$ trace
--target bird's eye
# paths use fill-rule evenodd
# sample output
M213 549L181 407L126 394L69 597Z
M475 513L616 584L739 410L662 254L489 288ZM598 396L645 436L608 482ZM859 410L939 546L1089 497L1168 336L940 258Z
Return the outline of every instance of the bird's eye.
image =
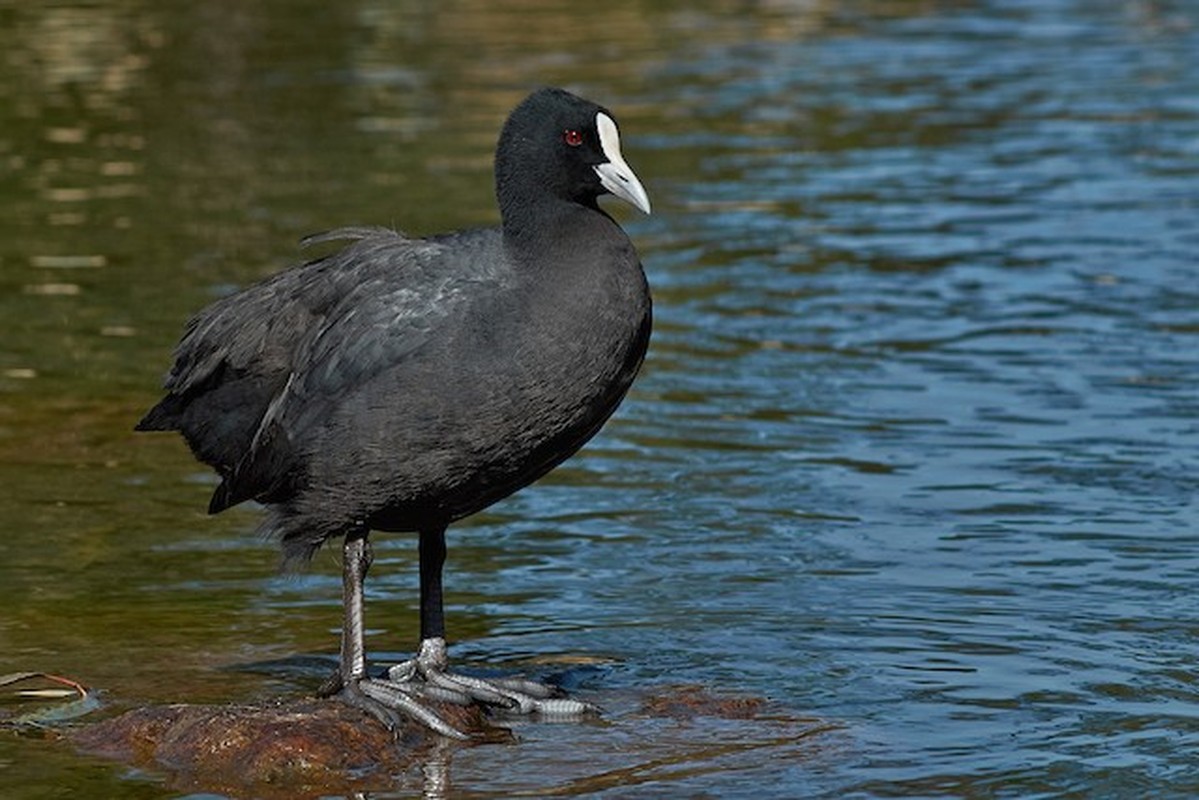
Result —
M575 147L580 146L583 142L584 137L580 131L572 129L568 129L563 132L563 139L568 146Z

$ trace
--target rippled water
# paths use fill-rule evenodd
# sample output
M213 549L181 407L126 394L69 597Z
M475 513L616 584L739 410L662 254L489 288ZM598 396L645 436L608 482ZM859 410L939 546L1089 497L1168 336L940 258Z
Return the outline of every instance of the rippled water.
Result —
M494 665L558 664L582 693L609 702L603 725L519 725L521 745L456 752L444 767L457 793L641 796L1190 796L1199 793L1199 694L1196 690L1199 448L1199 6L1189 2L888 2L585 6L547 1L507 6L415 3L285 4L0 4L0 235L0 587L0 670L53 669L101 687L113 708L149 702L231 700L304 690L312 680L230 667L336 650L338 584L335 552L298 580L276 577L272 550L253 538L253 511L204 518L210 483L177 440L128 433L154 392L184 318L216 294L294 260L298 235L347 222L396 224L417 233L491 221L490 147L503 112L532 84L564 83L613 107L623 124L626 154L654 198L655 216L627 219L655 289L656 333L646 371L619 415L586 451L542 483L451 532L448 613L457 656ZM0 795L38 798L65 787L106 797L170 795L161 778L76 758L42 741L0 738ZM375 655L398 657L416 639L414 543L383 538L368 600ZM636 692L680 683L770 698L767 719L673 724L640 713Z

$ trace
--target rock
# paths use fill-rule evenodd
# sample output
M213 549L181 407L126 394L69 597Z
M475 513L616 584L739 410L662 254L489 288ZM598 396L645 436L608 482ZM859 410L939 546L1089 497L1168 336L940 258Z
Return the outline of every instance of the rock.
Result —
M696 685L681 685L648 697L643 701L642 712L645 716L684 719L699 717L714 717L745 720L754 718L766 708L767 703L765 698L739 695L715 694L704 687Z
M255 705L173 705L142 707L75 731L70 738L80 750L144 768L171 772L173 787L202 787L207 791L229 791L238 797L248 792L259 798L294 797L308 789L318 789L321 794L393 787L398 777L441 739L414 722L393 733L367 713L333 700L302 699ZM481 711L473 707L444 706L436 710L453 725L487 742L508 735L505 730L488 726Z

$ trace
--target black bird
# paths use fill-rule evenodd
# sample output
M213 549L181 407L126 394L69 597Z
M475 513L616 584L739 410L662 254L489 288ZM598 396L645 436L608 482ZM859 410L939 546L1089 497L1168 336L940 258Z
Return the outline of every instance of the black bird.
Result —
M280 540L287 561L306 561L329 537L344 537L344 617L339 672L328 689L395 726L398 712L412 716L446 736L463 736L420 703L421 697L483 703L523 711L581 713L589 707L529 681L482 680L448 673L442 595L446 527L539 479L594 436L625 396L644 358L651 330L651 300L640 261L628 237L596 200L609 192L649 214L647 193L621 155L617 123L607 109L559 89L547 88L532 93L512 111L501 131L495 157L496 192L502 225L416 239L382 228L343 228L305 241L348 241L334 254L296 266L209 306L189 321L164 386L167 395L136 425L138 430L179 430L198 459L214 468L221 478L208 509L213 514L251 498L267 506L263 529ZM363 636L363 583L372 558L368 536L371 530L419 534L421 644L416 658L391 668L387 678L367 677Z

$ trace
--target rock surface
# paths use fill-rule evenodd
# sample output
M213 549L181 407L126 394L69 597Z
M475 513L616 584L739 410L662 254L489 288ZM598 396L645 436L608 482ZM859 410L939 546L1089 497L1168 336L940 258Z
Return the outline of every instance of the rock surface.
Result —
M450 786L448 764L454 751L477 743L514 742L515 735L477 707L436 706L438 715L473 738L466 744L445 739L412 722L393 734L371 715L334 700L300 699L244 705L169 705L138 708L75 730L68 737L79 750L164 776L171 789L274 800L409 789L427 796L449 796L428 786ZM593 759L599 776L549 779L548 785L613 787L641 780L673 765L756 752L761 748L799 748L813 736L834 728L825 721L782 714L764 698L720 693L695 685L658 686L651 693L609 694L597 699L614 712L596 729L605 743L596 751L563 753L564 775L576 758ZM594 749L598 742L585 736L578 739ZM541 724L528 719L518 725Z
M358 791L394 785L396 778L441 738L414 723L392 733L371 715L336 701L311 698L252 705L171 705L143 707L75 731L70 738L80 750L144 768L170 771L175 787L202 787L207 791L226 791L239 796L249 790L256 797L296 797L309 787L324 792ZM445 720L485 742L507 735L503 729L488 726L479 709L447 706L437 708Z

